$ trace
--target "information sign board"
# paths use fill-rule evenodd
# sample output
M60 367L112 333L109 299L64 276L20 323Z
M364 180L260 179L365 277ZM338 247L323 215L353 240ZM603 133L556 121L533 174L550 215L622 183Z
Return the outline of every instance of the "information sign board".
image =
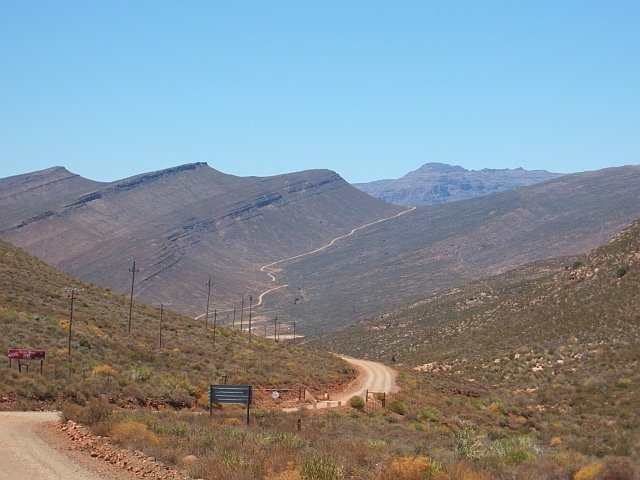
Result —
M30 360L45 360L45 350L38 350L16 349L9 349L8 356L9 359Z
M209 385L209 394L210 414L212 414L212 404L247 404L247 425L249 422L249 407L252 402L252 386L238 385Z

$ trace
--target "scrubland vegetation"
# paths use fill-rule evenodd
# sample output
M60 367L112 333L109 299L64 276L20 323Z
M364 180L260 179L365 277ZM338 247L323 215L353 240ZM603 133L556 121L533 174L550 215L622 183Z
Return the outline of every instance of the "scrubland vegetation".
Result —
M379 402L354 400L338 410L322 411L304 408L288 413L265 401L252 410L250 425L245 425L242 407L226 407L209 412L193 408L208 381L227 372L231 383L251 383L264 386L333 385L348 381L353 374L338 358L296 345L281 345L260 338L250 345L245 334L222 329L216 349L211 346L211 334L190 319L169 314L165 348L160 353L154 337L158 313L151 307L136 305L135 336L126 337L127 299L89 285L78 297L78 333L74 338L72 363L65 357L66 335L64 320L68 300L59 288L72 280L54 283L54 277L62 275L47 267L37 268L47 279L49 298L37 292L45 282L20 282L23 262L40 263L18 250L3 244L2 304L3 345L38 348L49 337L55 349L42 379L34 372L20 374L7 368L1 376L3 390L22 402L21 408L32 408L31 399L66 397L64 416L80 422L124 448L135 449L183 468L195 478L213 479L324 480L355 478L376 480L415 479L637 480L640 460L640 386L638 332L640 325L640 224L636 223L607 244L580 258L567 260L565 267L552 273L532 265L425 300L314 341L328 348L393 363L400 372L401 393L382 408ZM158 410L129 405L125 399L146 397L148 391L175 407Z
M207 330L202 322L164 310L163 316L162 349L159 348L159 309L134 302L131 334L128 333L129 299L102 288L86 284L56 270L8 243L0 240L0 349L21 348L46 350L43 375L39 375L39 362L33 362L28 372L18 373L16 360L11 368L0 369L1 407L30 400L56 402L66 398L82 406L88 399L106 396L122 406L144 405L184 407L206 404L206 389L209 384L221 382L225 374L228 383L270 388L306 388L313 392L327 391L352 379L355 375L348 364L335 356L305 347L274 342L254 335L251 342L246 334L230 328L218 327L214 348L212 324ZM68 351L70 300L64 288L84 288L75 295L70 357ZM261 392L256 391L257 400L261 401Z
M569 446L560 426L548 425L546 413L517 405L491 392L483 392L480 397L467 397L481 391L439 372L429 375L407 370L398 377L403 391L393 403L402 405L400 414L381 408L344 407L338 410L320 411L304 409L289 414L276 409L257 408L252 411L250 425L245 425L243 408L229 407L213 411L213 415L171 410L155 413L148 410L124 410L96 400L83 407L67 404L65 415L92 427L95 433L109 436L112 441L124 448L135 449L183 468L194 478L217 479L254 479L283 480L312 479L331 480L340 479L385 480L438 479L443 480L488 479L636 479L637 468L631 457L619 454L596 456ZM467 394L443 393L447 389L456 389ZM579 433L580 425L565 425Z
M448 383L463 382L467 388L483 402L488 395L500 400L494 405L485 405L487 411L500 415L505 426L510 414L517 415L530 426L538 444L569 454L595 459L612 457L629 459L626 467L618 465L610 474L599 460L575 478L635 478L624 473L640 460L640 414L638 396L640 389L640 339L640 275L637 268L640 260L640 223L636 222L605 245L580 258L570 259L560 271L539 275L534 264L433 296L338 332L321 335L310 341L313 345L392 363L391 358L420 377L440 378L443 391L456 391ZM559 473L540 478L571 478Z

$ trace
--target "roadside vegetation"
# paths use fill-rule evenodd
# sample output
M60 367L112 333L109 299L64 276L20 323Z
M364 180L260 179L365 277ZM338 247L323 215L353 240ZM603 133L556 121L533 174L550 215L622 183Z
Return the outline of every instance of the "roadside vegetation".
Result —
M128 332L129 299L102 288L84 283L49 266L0 238L0 350L6 352L11 348L46 350L43 374L39 374L39 361L19 372L17 362L0 370L0 408L27 408L26 402L46 402L52 404L66 398L82 406L90 399L104 396L120 406L150 405L156 407L189 407L206 404L207 385L226 382L230 384L249 384L258 389L305 389L318 393L334 389L354 378L355 374L348 364L335 356L302 346L274 342L254 335L250 341L247 334L227 327L217 327L214 347L212 319L207 330L203 323L165 309L163 313L162 349L159 345L160 310L134 301L131 332ZM70 298L65 288L85 289L75 294L70 357L68 353ZM267 392L256 390L256 399L260 402L272 401Z
M618 453L599 455L581 452L568 444L561 428L570 427L578 436L581 426L573 424L560 427L547 424L546 413L520 406L489 391L484 391L442 374L427 375L409 370L399 375L402 391L392 403L403 404L400 414L384 408L370 400L364 408L347 406L336 410L324 411L305 408L289 413L273 408L252 409L250 425L245 424L243 408L228 406L214 411L212 416L185 411L167 410L157 413L145 409L127 410L94 399L82 408L70 402L64 410L65 417L90 426L95 434L107 436L121 448L141 451L143 456L151 456L184 469L194 478L240 480L360 479L365 480L402 480L425 479L456 480L470 479L567 480L591 479L606 480L636 479L638 470L631 457Z

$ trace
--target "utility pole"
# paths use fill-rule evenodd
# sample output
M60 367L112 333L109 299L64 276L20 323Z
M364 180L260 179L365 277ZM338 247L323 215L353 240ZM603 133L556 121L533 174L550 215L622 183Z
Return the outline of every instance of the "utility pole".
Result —
M208 330L208 314L209 312L210 294L212 284L211 282L211 278L209 277L208 281L206 284L208 287L208 291L207 302L205 320L205 330Z
M244 297L242 298L241 307L241 312L240 327L241 332L243 329L243 322L244 304Z
M274 341L277 342L277 326L278 320L276 315L274 322Z
M68 355L71 359L71 341L72 331L73 313L74 297L76 292L84 291L84 289L78 288L66 288L63 290L71 293L70 312L69 328L68 341Z
M132 307L134 288L135 274L138 270L139 271L136 267L136 263L134 260L132 268L128 271L132 273L132 280L131 289L130 302L129 321L128 328L128 332L129 334L131 330L132 316Z
M233 330L235 330L235 325L236 311L236 307L234 307L233 312L232 331Z
M163 314L164 306L167 306L172 304L170 303L162 303L158 304L154 304L160 307L160 318L159 339L159 348L162 349L162 328Z
M293 325L293 340L295 344L296 334L296 322L294 318Z
M249 300L250 305L249 306L249 342L251 342L251 338L252 318L252 295L250 295Z
M216 333L216 326L217 310L214 309L214 314L213 333L213 347L215 347Z

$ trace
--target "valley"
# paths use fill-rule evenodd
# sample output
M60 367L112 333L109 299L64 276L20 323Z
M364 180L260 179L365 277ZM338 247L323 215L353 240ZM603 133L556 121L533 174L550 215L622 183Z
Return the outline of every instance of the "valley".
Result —
M82 424L109 449L94 465L115 457L118 469L143 468L146 457L186 478L305 480L321 468L327 479L398 480L425 479L634 479L638 473L637 370L640 228L640 168L626 167L572 175L469 200L407 209L369 198L329 171L302 172L273 178L237 179L196 163L108 184L95 184L58 169L0 182L0 201L8 207L0 219L2 233L86 273L97 284L70 275L5 240L0 240L0 347L47 348L45 371L8 368L0 372L0 410L60 409L63 420ZM217 406L207 415L207 385L223 383L254 385L254 405L247 426L243 406ZM132 309L132 333L128 333L127 264L112 267L121 243L142 269ZM254 329L251 335L229 319L234 299L252 297ZM97 285L109 266L121 276L120 291ZM280 321L280 342L257 334L277 316ZM207 324L202 321L207 276L212 276L212 306ZM144 298L168 303L160 324L158 308L143 303ZM72 324L69 320L69 288L78 289ZM78 458L87 458L92 449L78 444ZM159 254L166 245L175 257L171 261ZM230 196L254 190L250 201ZM291 339L291 322L298 321L298 337ZM200 277L189 280L197 264Z
M138 269L135 297L150 303L169 302L176 311L201 318L207 302L206 280L212 278L211 309L230 315L249 305L249 296L257 305L254 313L257 323L272 321L276 316L289 329L295 320L299 333L308 334L339 328L403 303L540 259L583 253L609 239L640 215L640 168L623 167L563 176L544 182L467 200L413 208L391 205L360 192L331 171L309 171L264 178L228 176L203 164L190 164L107 184L91 183L59 169L0 181L1 205L10 207L0 215L0 235L67 272L125 295L131 289L130 267L135 260ZM277 267L277 282L272 280Z

